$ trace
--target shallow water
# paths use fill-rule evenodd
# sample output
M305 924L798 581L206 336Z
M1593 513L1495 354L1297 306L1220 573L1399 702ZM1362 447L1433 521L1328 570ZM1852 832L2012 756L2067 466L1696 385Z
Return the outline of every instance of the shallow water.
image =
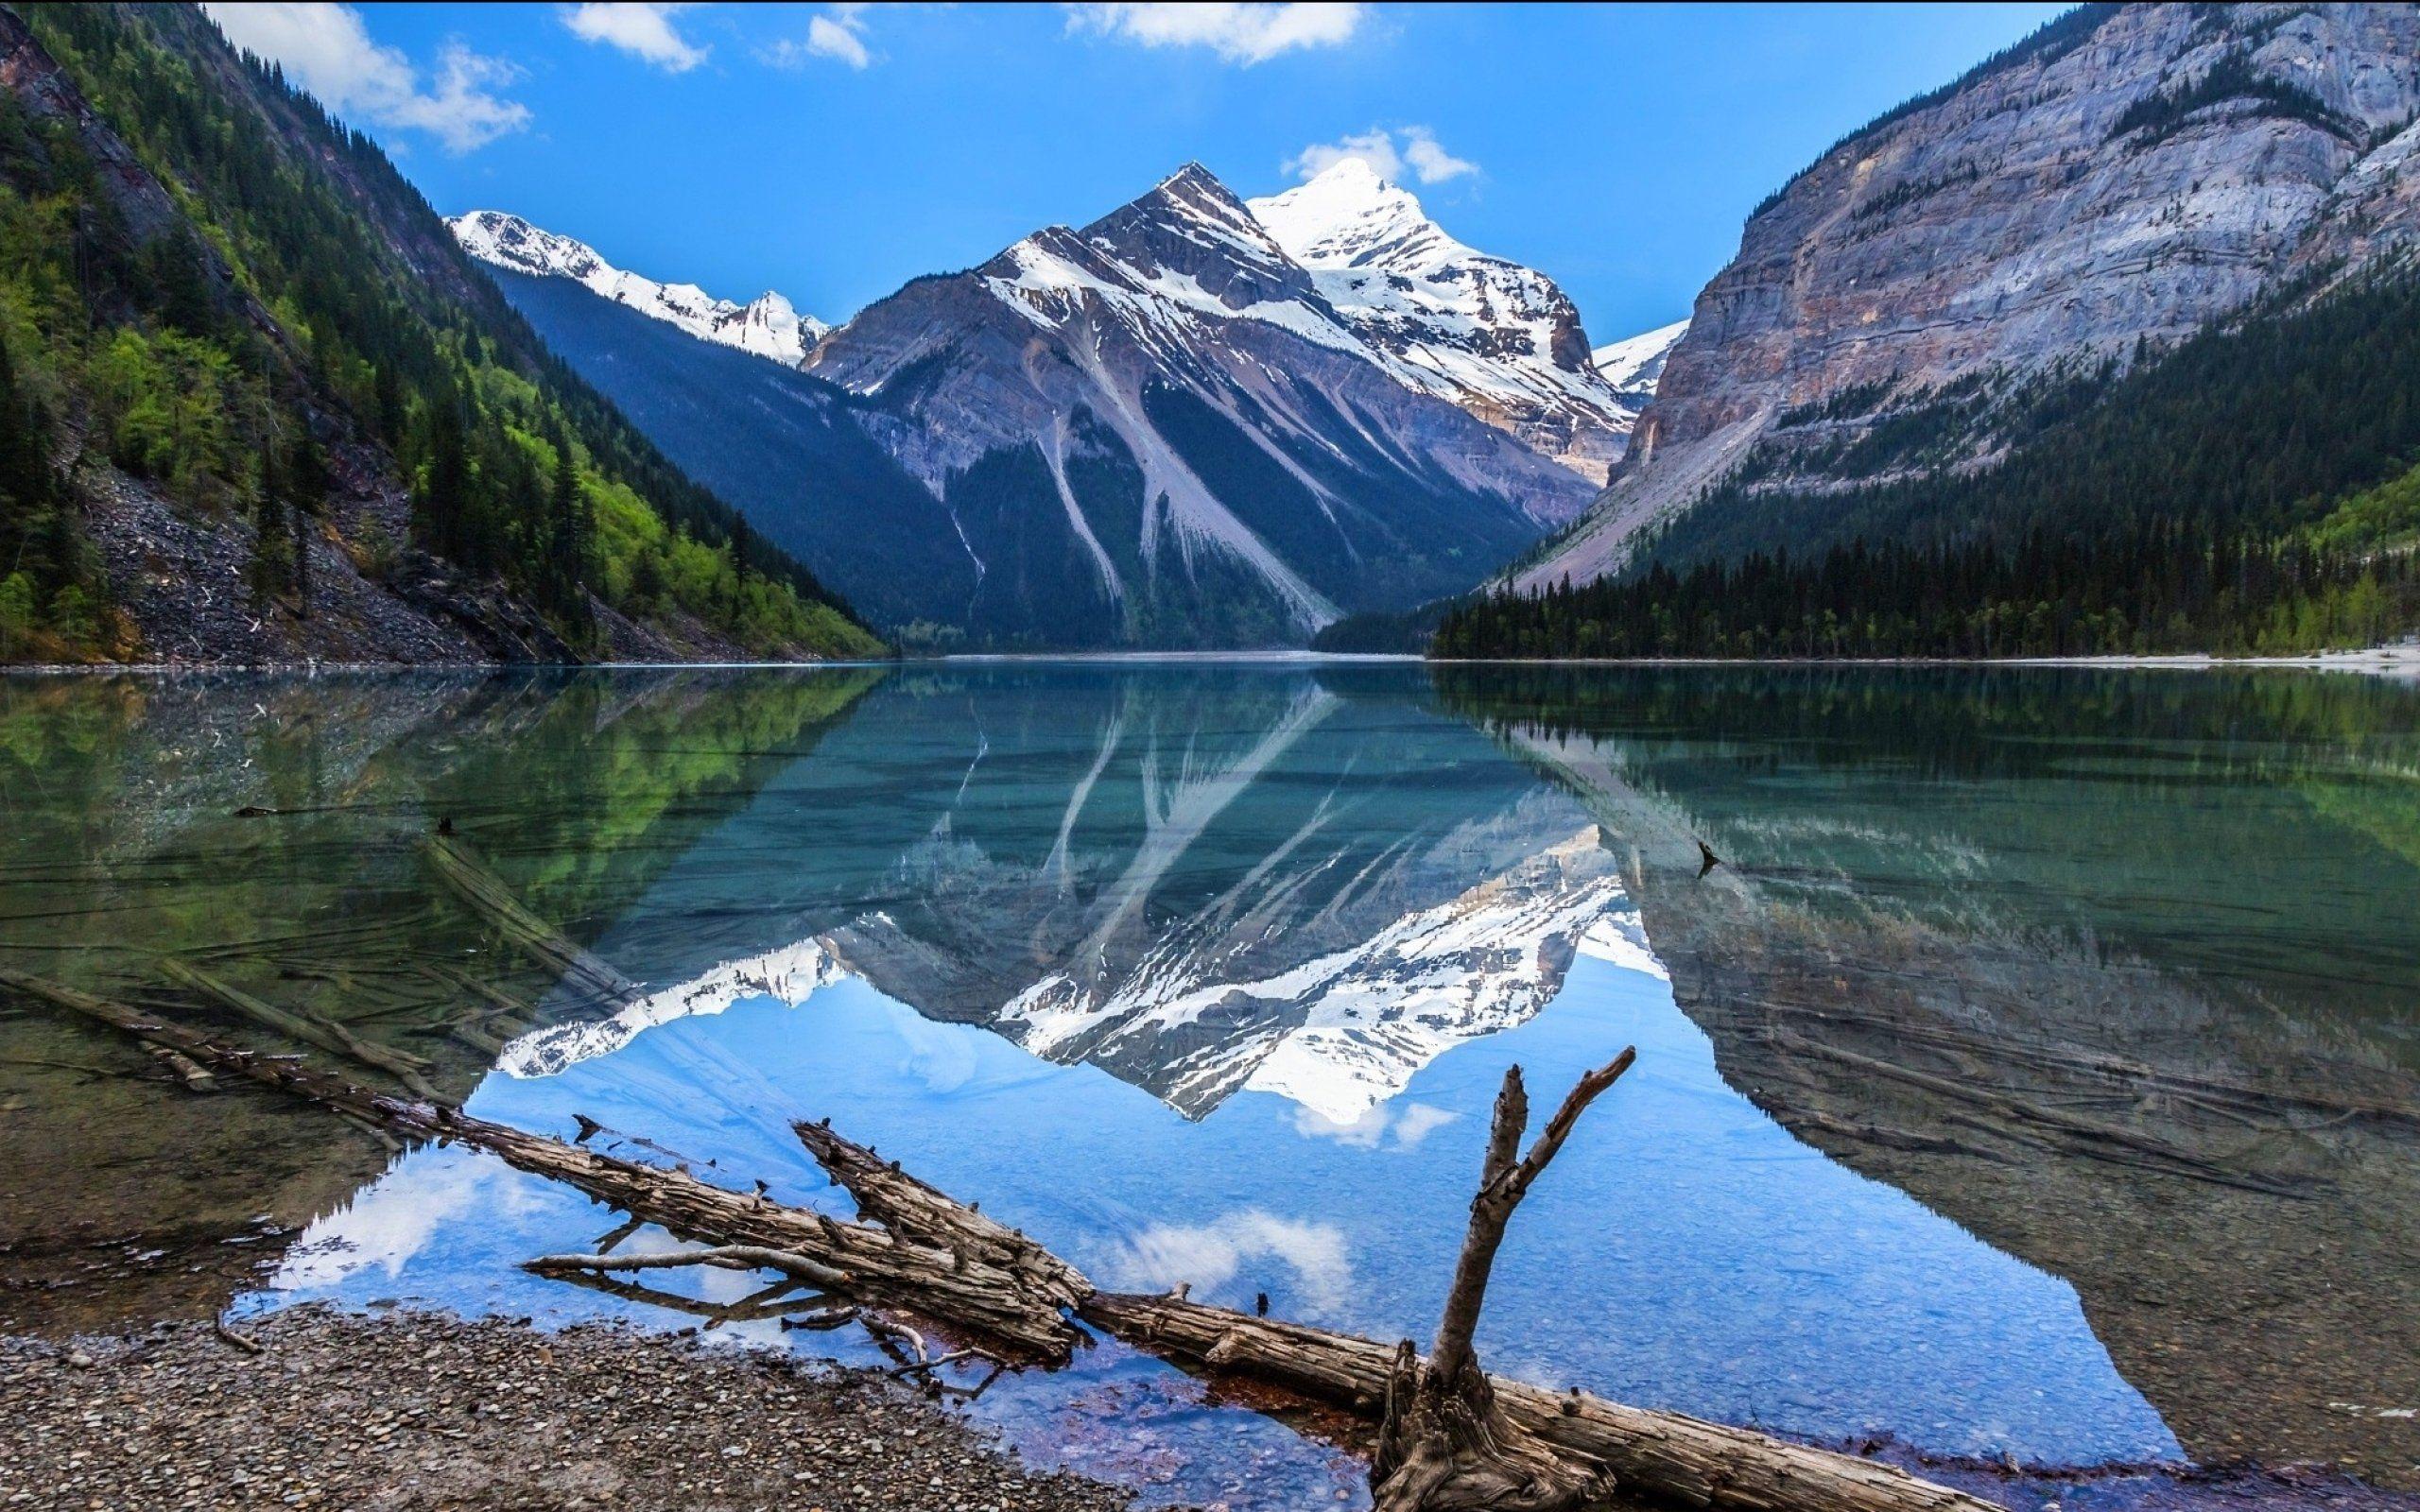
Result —
M1270 663L993 663L855 671L0 680L0 968L58 978L266 1046L273 1038L169 978L165 959L428 1057L430 1079L485 1117L566 1133L577 1111L711 1174L844 1211L786 1127L818 1117L1035 1233L1107 1285L1166 1287L1388 1337L1433 1325L1497 1080L1516 1061L1542 1100L1629 1042L1640 1066L1591 1113L1514 1224L1479 1341L1493 1368L1819 1439L1890 1436L1936 1452L2048 1463L2315 1458L2393 1486L2420 1478L2420 692L2377 679L2299 673L1450 669ZM388 1153L308 1110L168 1089L138 1052L15 1001L0 1007L0 1305L18 1326L71 1328L149 1312L320 1299L686 1326L695 1316L527 1276L517 1261L590 1242L613 1221L582 1199L456 1149ZM1352 1463L1153 1363L1104 1347L1061 1376L1004 1380L977 1405L1028 1452L1137 1480L1168 1498L1270 1508L1360 1495ZM567 988L441 882L422 847L441 820L512 896L634 981L613 1000ZM752 1280L650 1278L729 1300ZM870 1359L861 1341L818 1333L786 1346ZM715 1335L785 1344L757 1323Z

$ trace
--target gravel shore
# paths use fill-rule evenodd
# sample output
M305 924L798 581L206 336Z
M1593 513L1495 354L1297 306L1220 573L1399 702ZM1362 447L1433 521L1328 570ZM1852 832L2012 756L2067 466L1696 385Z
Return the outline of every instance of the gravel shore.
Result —
M285 1505L357 1509L623 1507L845 1512L1108 1512L1129 1506L1126 1493L1062 1474L1034 1472L966 1423L884 1378L599 1325L543 1335L518 1324L409 1314L372 1319L305 1307L245 1327L254 1355L202 1324L164 1324L140 1334L67 1342L0 1337L0 1507L140 1509Z

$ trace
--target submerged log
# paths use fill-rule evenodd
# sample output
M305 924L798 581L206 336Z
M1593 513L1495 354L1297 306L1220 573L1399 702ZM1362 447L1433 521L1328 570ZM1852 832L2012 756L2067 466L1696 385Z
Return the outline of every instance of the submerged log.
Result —
M527 909L503 882L458 841L441 833L424 837L420 845L432 871L468 905L490 920L510 942L579 991L606 1002L622 1003L640 995L637 986L604 960L581 947Z
M394 1076L416 1096L435 1102L438 1096L420 1074L430 1064L425 1058L362 1039L341 1024L319 1015L277 1006L184 962L170 958L160 963L163 972L178 984L270 1029Z
M782 1257L770 1269L834 1278L815 1284L872 1308L897 1308L1006 1346L1018 1359L1063 1364L1081 1336L1061 1311L1071 1294L1077 1317L1141 1350L1208 1372L1245 1375L1376 1422L1405 1365L1394 1348L1359 1337L1171 1297L1105 1293L1035 1241L960 1204L820 1125L799 1127L809 1149L875 1223L845 1221L536 1135L433 1105L385 1095L284 1057L237 1050L150 1013L2 971L0 984L177 1052L222 1076L256 1081L410 1139L462 1142L717 1250L674 1258L558 1257L565 1273L598 1284L606 1272L675 1263L744 1263L765 1249ZM2000 1512L1989 1503L1879 1464L1697 1419L1485 1376L1485 1387L1504 1423L1588 1477L1610 1470L1627 1496L1678 1505L1748 1512Z

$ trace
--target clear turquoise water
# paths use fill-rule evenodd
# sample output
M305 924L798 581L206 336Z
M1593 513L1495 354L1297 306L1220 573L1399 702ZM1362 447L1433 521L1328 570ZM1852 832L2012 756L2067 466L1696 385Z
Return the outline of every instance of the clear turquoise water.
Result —
M1539 1102L1630 1043L1639 1067L1597 1107L1519 1216L1492 1290L1480 1348L1495 1370L1820 1439L1889 1435L1934 1452L2069 1464L2207 1457L2239 1431L2264 1457L2335 1456L2392 1479L2394 1422L2330 1415L2317 1318L2287 1307L2266 1322L2312 1383L2144 1342L2226 1324L2196 1251L2318 1290L2300 1235L2326 1235L2368 1321L2326 1346L2386 1403L2404 1384L2414 1297L2381 1263L2411 1234L2411 1145L2392 1125L2048 1084L1991 1058L1906 1062L2158 1143L2151 1157L1789 1047L1758 1005L1890 1013L1889 1025L1812 1032L1832 1052L1897 1054L1904 1022L2230 1082L2287 1072L2383 1100L2409 1099L2420 998L2420 745L2411 689L2298 675L1686 672L1431 675L1413 665L1011 663L859 673L585 674L571 678L0 683L14 839L0 842L0 963L132 993L160 955L251 940L223 968L433 1055L482 1117L568 1134L577 1112L787 1200L845 1210L787 1131L820 1117L1022 1227L1112 1287L1167 1287L1381 1336L1426 1335L1452 1261L1489 1103L1507 1065L1520 1063ZM431 1305L564 1322L606 1314L673 1328L696 1319L527 1276L517 1262L590 1242L613 1221L584 1200L458 1150L416 1149L320 1200L245 1304ZM1361 1493L1350 1462L1162 1366L1106 1345L1060 1376L1005 1379L975 1406L1030 1454L1137 1479L1167 1498L1275 1507ZM412 864L409 845L441 816L532 907L642 986L633 1003L586 1003L550 983ZM453 994L373 973L435 962L528 1002L499 1055L439 1039ZM861 1341L748 1323L714 1337L871 1359ZM22 1067L26 1096L56 1105L102 1093ZM660 1284L735 1298L755 1280L660 1274ZM0 1041L63 1031L27 1014L0 1021ZM1727 863L1698 878L1698 838Z

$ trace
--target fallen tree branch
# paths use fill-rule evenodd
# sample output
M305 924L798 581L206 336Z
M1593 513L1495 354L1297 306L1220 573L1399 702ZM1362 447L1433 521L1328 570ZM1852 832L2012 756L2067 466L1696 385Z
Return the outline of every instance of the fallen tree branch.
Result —
M420 1074L429 1063L422 1057L362 1039L342 1025L320 1016L279 1007L242 990L187 963L171 958L161 962L161 969L171 980L277 1032L392 1075L416 1096L436 1102L438 1096Z
M156 1016L1 971L0 985L175 1049L217 1074L250 1080L377 1124L402 1138L460 1142L624 1210L631 1217L716 1248L663 1257L564 1256L566 1280L611 1285L604 1271L694 1263L706 1253L737 1264L767 1251L840 1271L858 1308L784 1321L785 1326L835 1327L853 1310L871 1329L920 1335L873 1310L894 1307L1003 1344L1018 1359L1063 1364L1080 1338L1055 1298L1072 1292L1077 1317L1132 1347L1206 1372L1244 1375L1374 1421L1400 1365L1395 1349L1371 1340L1171 1297L1097 1292L1079 1271L1024 1234L983 1216L819 1125L800 1133L869 1218L893 1213L918 1237L777 1204L755 1193L744 1194L422 1103L384 1095L285 1058L239 1051ZM1487 1391L1511 1425L1582 1466L1612 1470L1626 1495L1673 1504L1744 1512L2000 1512L1987 1503L1878 1464L1695 1418L1486 1377ZM1511 1171L1536 1174L1562 1141L1542 1138Z
M598 1254L561 1254L538 1257L523 1263L523 1268L540 1274L578 1271L615 1272L700 1265L735 1270L774 1269L795 1280L833 1289L846 1289L854 1283L849 1274L797 1253L758 1246L732 1245L698 1250L616 1256Z
M534 914L465 845L440 833L423 837L421 850L432 871L468 905L493 923L502 935L530 958L595 999L614 1003L627 1002L640 994L635 983Z

